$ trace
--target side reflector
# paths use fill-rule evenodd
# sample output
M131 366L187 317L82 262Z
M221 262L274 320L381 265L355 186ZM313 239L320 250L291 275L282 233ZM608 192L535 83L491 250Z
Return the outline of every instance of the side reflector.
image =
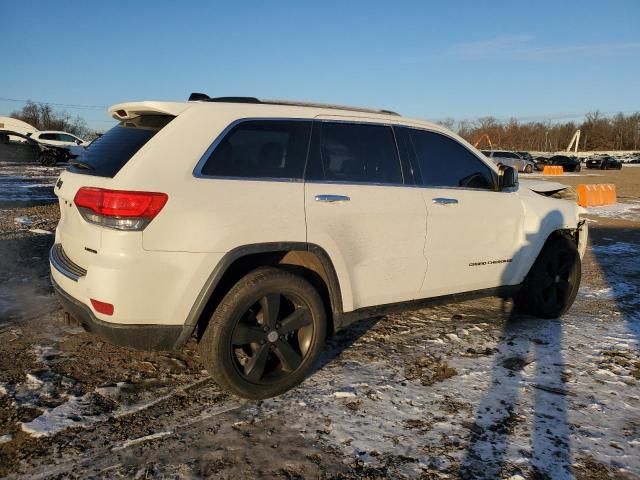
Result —
M114 306L111 304L104 302L99 301L94 299L90 299L91 303L93 307L96 311L105 315L109 315L109 316L113 315L114 310Z

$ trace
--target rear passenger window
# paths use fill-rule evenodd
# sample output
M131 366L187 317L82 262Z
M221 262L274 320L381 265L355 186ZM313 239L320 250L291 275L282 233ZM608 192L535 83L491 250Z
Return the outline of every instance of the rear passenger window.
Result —
M129 161L152 137L169 123L175 117L163 115L144 115L123 121L92 142L80 155L76 164L72 163L69 169L75 173L105 177L114 177Z
M371 124L355 124L340 122L315 122L309 168L306 176L307 180L318 180L362 183L403 184L403 177L394 137L391 127Z
M493 189L494 184L491 169L460 143L444 135L438 133L414 129L408 129L413 145L421 179L420 184L424 186L443 187L454 187L484 189Z
M295 179L302 179L309 141L312 121L267 120L243 121L231 129L217 145L201 169L201 174L207 176L253 178Z

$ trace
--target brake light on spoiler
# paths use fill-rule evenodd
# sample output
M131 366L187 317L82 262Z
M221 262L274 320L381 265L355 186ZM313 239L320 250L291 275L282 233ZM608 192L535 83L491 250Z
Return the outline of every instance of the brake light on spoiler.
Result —
M150 192L112 190L92 187L81 187L75 195L74 202L84 219L90 223L113 229L131 231L139 231L144 229L162 209L168 200L168 195L164 193Z

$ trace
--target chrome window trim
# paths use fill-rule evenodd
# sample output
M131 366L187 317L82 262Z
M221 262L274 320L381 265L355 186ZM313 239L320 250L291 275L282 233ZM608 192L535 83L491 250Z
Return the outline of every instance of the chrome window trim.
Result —
M255 177L221 176L207 175L202 173L205 164L215 149L229 132L230 130L243 123L253 121L297 121L308 122L364 124L385 126L391 128L395 144L397 157L403 177L403 182L405 182L404 173L393 128L393 124L387 122L339 120L305 117L301 118L289 117L243 117L235 120L225 127L203 154L197 163L192 173L192 177L204 179L225 180L239 181L237 180L252 181L283 182L301 183L305 182L305 177L309 155L309 150L311 143L311 134L309 140L309 144L307 150L307 156L302 178ZM406 184L381 184L362 182L339 182L342 183L379 185L398 186L411 186ZM306 183L317 183L315 181Z
M439 189L482 192L503 193L500 190L445 186L421 185L408 183L405 174L399 150L398 142L393 127L399 127L440 134L458 143L492 171L496 173L485 161L453 137L440 131L398 123L391 123L383 121L361 121L345 119L338 120L321 118L271 117L244 117L233 121L217 136L198 161L192 173L193 177L201 179L240 181L250 181L317 184L324 185L342 185L392 187L399 187L429 189ZM298 121L307 122L338 123L361 124L386 126L392 129L393 136L395 143L397 157L403 177L403 183L385 183L324 180L306 180L305 176L310 152L308 151L302 178L253 177L217 176L202 174L202 169L211 154L230 130L238 125L250 121ZM312 132L309 139L311 143Z
M484 189L461 187L439 186L428 186L408 184L373 183L367 182L357 182L335 181L327 181L307 180L304 184L331 185L358 186L371 186L386 187L405 188L428 189L448 190L459 191L483 192L492 193L508 193L516 190L506 189L501 191L490 189Z
M363 182L344 181L328 180L306 180L304 184L317 185L333 185L356 186L371 186L384 187L407 188L413 188L414 185L401 184L393 183L385 183Z

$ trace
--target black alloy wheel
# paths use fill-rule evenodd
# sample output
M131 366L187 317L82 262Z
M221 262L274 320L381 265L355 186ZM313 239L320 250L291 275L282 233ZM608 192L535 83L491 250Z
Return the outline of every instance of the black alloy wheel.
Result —
M558 236L548 241L529 272L521 290L515 298L516 306L520 311L542 318L556 318L566 313L573 303L577 294L581 277L581 263L579 254L573 240Z
M240 316L233 331L231 342L235 364L238 371L247 381L258 383L270 383L296 370L309 350L313 334L312 318L308 307L304 301L289 294L272 293L264 296Z
M216 309L199 343L199 350L206 368L222 387L242 397L254 399L266 398L281 394L303 381L316 362L323 346L326 333L325 311L322 300L313 286L304 278L274 267L262 267L251 272L237 282L225 296Z

